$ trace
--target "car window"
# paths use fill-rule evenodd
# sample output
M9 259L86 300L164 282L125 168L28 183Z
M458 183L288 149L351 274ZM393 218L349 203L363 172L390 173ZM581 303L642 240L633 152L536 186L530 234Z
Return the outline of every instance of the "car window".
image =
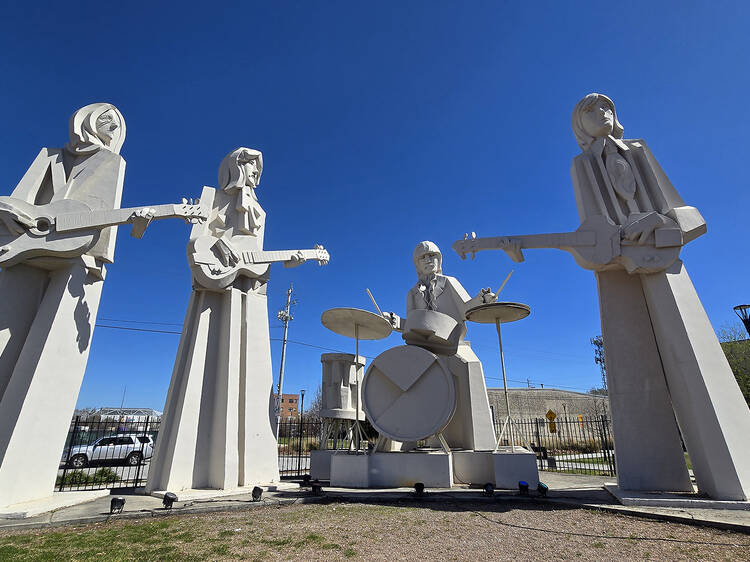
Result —
M132 445L134 440L130 437L119 437L117 438L116 439L116 444L119 445Z
M102 438L95 444L98 446L108 446L114 444L115 440L115 438Z
M147 436L138 436L137 438L141 444L142 443L149 444L150 442L150 438Z

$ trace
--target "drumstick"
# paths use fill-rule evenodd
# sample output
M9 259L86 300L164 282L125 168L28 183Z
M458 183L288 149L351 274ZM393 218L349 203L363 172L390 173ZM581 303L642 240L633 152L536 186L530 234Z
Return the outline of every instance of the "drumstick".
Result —
M514 270L511 270L500 287L499 288L496 293L496 295L500 295L499 294L502 290L514 272Z
M373 304L380 315L382 316L383 314L381 310L378 306L371 292L370 292L369 288L366 288L367 293Z

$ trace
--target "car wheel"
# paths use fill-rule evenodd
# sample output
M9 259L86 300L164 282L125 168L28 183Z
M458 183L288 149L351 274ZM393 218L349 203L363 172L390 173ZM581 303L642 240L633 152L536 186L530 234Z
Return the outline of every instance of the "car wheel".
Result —
M72 468L78 469L85 468L88 464L88 460L85 454L76 454L70 459L69 463Z
M131 466L135 466L139 464L141 461L142 456L140 452L133 452L128 455L126 459L126 463Z

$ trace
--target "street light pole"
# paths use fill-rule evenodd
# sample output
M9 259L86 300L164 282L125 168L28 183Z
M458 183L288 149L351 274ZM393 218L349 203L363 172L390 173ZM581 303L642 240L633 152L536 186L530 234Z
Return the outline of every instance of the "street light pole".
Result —
M749 336L750 334L750 304L744 304L742 305L738 305L732 308L735 312L741 319Z
M281 406L286 349L288 328L289 323L293 318L290 312L291 300L293 288L291 282L287 294L287 298L285 308L277 313L277 318L283 322L284 326L279 376L277 388L276 407L276 436L278 441L281 416Z

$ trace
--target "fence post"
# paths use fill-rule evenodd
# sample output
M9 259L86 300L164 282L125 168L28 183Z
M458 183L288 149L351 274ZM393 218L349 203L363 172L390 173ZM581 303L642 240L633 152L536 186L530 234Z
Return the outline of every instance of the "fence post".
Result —
M67 473L70 460L71 456L71 452L74 445L76 436L78 432L78 427L80 416L76 416L74 423L73 431L68 444L68 452L63 470L63 473L61 478L60 483L59 491L63 491L64 487L65 479Z
M140 457L139 462L136 468L136 474L134 483L134 487L139 487L142 470L142 465L143 467L145 461L144 454L145 443L141 440L140 447ZM143 431L144 438L147 434L150 417L147 414L146 418ZM137 439L137 433L136 436Z
M298 420L299 428L298 432L299 442L297 464L297 476L301 476L301 466L302 444L303 432L304 430L302 414L300 412L300 416Z
M611 455L610 450L608 446L610 438L609 436L607 418L604 414L601 415L602 431L604 442L602 448L605 457L612 476L616 475L616 467Z

